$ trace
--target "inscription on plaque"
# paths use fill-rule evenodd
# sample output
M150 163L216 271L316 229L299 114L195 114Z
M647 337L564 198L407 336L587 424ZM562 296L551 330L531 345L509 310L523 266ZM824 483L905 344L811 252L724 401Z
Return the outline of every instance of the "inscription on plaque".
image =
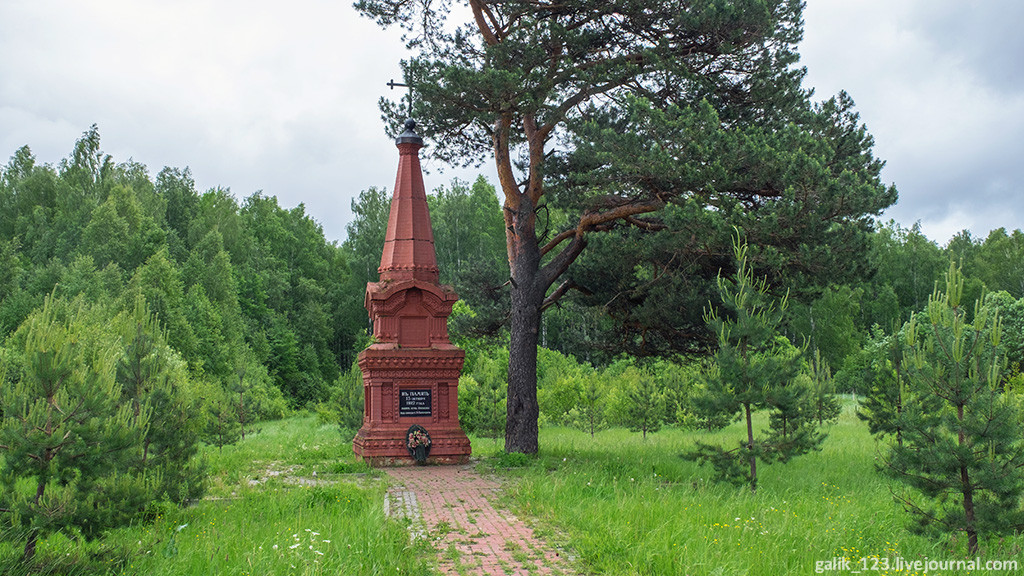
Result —
M399 417L428 417L432 416L432 393L431 389L399 389Z

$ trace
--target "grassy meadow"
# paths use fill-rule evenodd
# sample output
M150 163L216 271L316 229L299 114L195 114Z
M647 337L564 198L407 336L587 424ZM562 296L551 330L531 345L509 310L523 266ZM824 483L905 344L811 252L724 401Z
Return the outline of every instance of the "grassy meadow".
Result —
M183 510L173 506L158 506L135 526L112 531L102 542L80 544L58 535L42 541L30 572L18 563L22 545L0 544L0 574L92 574L165 576L256 575L328 575L429 574L433 553L426 543L410 543L407 527L383 517L382 504L386 487L379 472L375 472L353 456L350 444L342 443L336 426L321 425L314 415L258 424L259 432L232 446L204 448L211 474L207 498Z
M498 454L499 441L472 439L481 468L506 478L508 488L501 504L533 524L541 537L562 548L580 574L723 575L814 574L816 562L842 557L878 568L864 573L909 575L915 572L879 569L882 559L963 559L965 546L954 538L936 541L910 534L905 528L907 518L894 503L887 483L872 468L877 447L847 401L841 420L833 426L822 451L782 464L759 466L760 490L708 482L708 471L678 457L699 433L667 429L644 438L619 428L600 432L592 439L587 433L563 428L541 429L542 455L533 459ZM113 531L102 542L78 543L58 534L40 543L32 574L248 575L365 574L432 574L436 563L430 542L410 542L406 525L383 517L384 476L356 460L333 426L321 425L313 415L262 424L260 431L231 447L205 449L212 476L207 499L186 509L158 505L134 526ZM1024 537L986 542L983 558L1004 560L1021 557ZM26 573L18 561L20 545L0 543L0 574ZM713 435L729 442L739 438L740 428L733 426Z
M847 400L840 420L832 426L821 452L799 457L786 464L758 465L759 485L756 495L749 488L708 482L709 471L679 457L692 443L696 432L667 429L644 438L618 428L597 433L595 437L572 429L547 429L541 432L542 455L527 466L505 472L511 480L506 503L523 517L534 518L550 541L559 542L575 557L581 573L616 575L747 575L814 574L817 562L839 557L849 559L853 570L867 566L863 573L911 575L916 572L881 569L887 560L964 559L966 548L962 539L931 540L907 532L908 516L894 503L889 483L873 469L877 448L864 423L856 419L853 401ZM1024 536L1011 539L990 541L983 548L985 559L1021 559ZM699 436L737 443L743 434L738 423L718 433ZM965 572L939 571L928 574L960 574Z

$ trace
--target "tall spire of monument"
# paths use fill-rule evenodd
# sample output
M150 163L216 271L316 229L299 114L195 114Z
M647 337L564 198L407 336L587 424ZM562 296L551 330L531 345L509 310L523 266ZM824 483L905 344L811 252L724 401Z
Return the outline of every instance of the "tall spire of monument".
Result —
M384 247L379 272L381 282L392 280L419 280L437 285L439 277L431 224L418 153L423 146L423 139L415 133L415 122L410 119L405 122L405 131L395 140L400 154L398 171L394 189Z

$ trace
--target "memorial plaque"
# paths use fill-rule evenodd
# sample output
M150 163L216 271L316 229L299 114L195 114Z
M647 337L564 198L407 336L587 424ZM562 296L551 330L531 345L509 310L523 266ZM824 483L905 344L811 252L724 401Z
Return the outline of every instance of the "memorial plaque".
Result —
M432 389L399 389L399 417L428 417L432 416Z

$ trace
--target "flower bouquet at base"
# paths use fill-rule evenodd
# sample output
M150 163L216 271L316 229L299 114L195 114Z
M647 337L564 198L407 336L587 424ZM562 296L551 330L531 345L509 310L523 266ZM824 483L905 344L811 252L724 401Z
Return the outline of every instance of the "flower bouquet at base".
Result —
M421 425L413 425L407 430L406 441L406 446L414 460L420 464L425 464L431 445L431 440L428 432Z

